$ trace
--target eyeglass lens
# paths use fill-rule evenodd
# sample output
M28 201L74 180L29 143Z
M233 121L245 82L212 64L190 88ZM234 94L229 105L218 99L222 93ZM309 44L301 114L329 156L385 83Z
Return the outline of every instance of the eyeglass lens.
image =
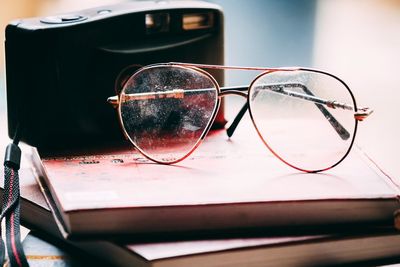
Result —
M197 70L181 67L156 66L143 69L132 76L125 85L120 95L120 119L131 142L148 157L156 161L164 163L172 163L183 158L192 151L205 133L213 117L218 106L218 93L215 82L207 75Z
M293 167L306 171L318 171L332 167L343 159L351 147L356 128L356 122L354 118L354 100L349 90L340 80L327 74L314 71L276 71L259 76L253 83L249 92L249 105L252 118L261 138L271 151L282 160ZM337 107L333 108L326 104L321 104L325 101L345 105L344 108Z

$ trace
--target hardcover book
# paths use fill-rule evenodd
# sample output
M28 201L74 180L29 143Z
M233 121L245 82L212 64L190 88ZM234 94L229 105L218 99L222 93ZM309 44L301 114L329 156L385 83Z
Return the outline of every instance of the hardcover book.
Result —
M349 228L347 232L336 234L282 235L270 235L268 231L258 234L249 234L243 233L239 235L225 234L200 238L160 240L154 241L133 239L129 242L93 241L77 242L64 239L58 231L55 218L54 205L51 201L51 196L46 188L39 188L31 169L22 169L21 174L21 215L22 223L32 229L53 243L61 245L64 249L72 246L81 251L102 260L105 265L126 267L165 266L242 266L246 265L257 266L332 266L345 263L361 263L372 260L377 264L392 262L396 257L400 257L398 246L400 239L400 234L391 228L370 228L367 232L357 231L353 228ZM35 242L30 245L24 244L25 251L31 264L41 264L37 255L43 255L45 260L49 260L49 249L43 248ZM62 258L57 259L57 264L62 264ZM0 197L2 197L3 190L1 186Z
M361 151L355 148L341 164L328 172L313 174L301 173L288 167L272 156L251 127L240 127L234 137L229 140L223 130L211 132L200 147L188 158L176 165L164 165L156 164L144 159L131 148L123 147L92 151L72 151L62 155L44 154L37 150L33 151L33 160L36 172L50 192L61 218L61 229L67 238L102 238L122 236L132 234L184 232L252 228L325 227L354 224L361 225L393 225L393 214L400 206L398 199L399 188L395 180L387 176Z

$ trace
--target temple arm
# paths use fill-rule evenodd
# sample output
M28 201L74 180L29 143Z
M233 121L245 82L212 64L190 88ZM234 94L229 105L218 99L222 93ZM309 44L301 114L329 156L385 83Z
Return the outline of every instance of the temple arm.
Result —
M307 87L302 84L296 83L281 83L277 84L259 85L256 89L269 90L276 93L285 95L305 101L313 102L323 114L343 140L347 140L350 135L348 132L334 117L325 107L325 106L333 109L338 108L352 111L353 107L345 103L341 103L334 100L327 100L315 96ZM172 98L176 99L183 98L186 94L190 95L203 93L209 91L216 90L209 88L189 90L178 89L156 92L151 92L128 94L124 94L124 101L150 100L155 99ZM232 136L234 131L242 118L249 107L247 102L241 109L230 126L227 130L228 136ZM369 116L373 112L368 108L359 108L354 114L355 119L360 121ZM232 91L238 91L243 92L248 90L248 87L244 86L237 87L225 87L221 88L221 93ZM114 106L117 106L119 101L118 96L108 97L107 101ZM305 94L289 90L285 88L301 88L305 93ZM253 95L253 99L257 95L259 91L256 91Z
M129 101L146 100L171 98L176 99L180 99L184 98L185 94L192 95L208 92L215 91L215 89L207 88L203 89L194 89L192 90L176 89L164 91L154 92L149 92L129 94L124 94L124 101ZM119 103L119 101L118 96L112 96L107 99L107 102L114 106L115 108Z

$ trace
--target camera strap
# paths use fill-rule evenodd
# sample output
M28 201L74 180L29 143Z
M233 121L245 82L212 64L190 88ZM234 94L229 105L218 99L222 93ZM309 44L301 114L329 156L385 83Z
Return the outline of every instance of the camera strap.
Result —
M4 184L3 203L0 218L0 224L5 217L6 229L6 242L9 261L11 267L28 267L29 265L25 256L21 242L20 233L20 197L19 176L18 171L20 167L21 151L18 146L19 138L15 136L12 144L11 142L6 149L4 164ZM3 265L5 257L5 246L2 237L0 240L0 264ZM0 237L1 235L1 227L0 229Z

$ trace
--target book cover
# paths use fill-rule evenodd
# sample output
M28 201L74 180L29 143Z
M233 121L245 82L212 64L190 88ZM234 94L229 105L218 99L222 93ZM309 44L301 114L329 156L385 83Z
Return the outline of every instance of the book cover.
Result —
M52 197L61 216L62 226L66 236L73 238L103 238L110 236L144 233L197 231L227 229L239 229L259 227L277 228L282 227L306 227L356 224L393 225L393 214L400 206L398 199L398 186L394 180L384 174L356 147L341 164L328 172L313 174L301 173L288 167L270 154L252 127L241 127L232 139L228 139L223 130L211 132L199 148L187 159L175 165L160 165L146 160L131 148L123 147L92 151L75 151L60 155L42 155L34 150L33 161L37 172L51 192Z
M354 228L346 233L323 235L306 235L278 236L265 233L259 235L251 234L245 234L239 235L227 234L204 238L149 241L143 240L127 242L95 241L76 242L64 239L58 231L55 220L47 201L51 204L51 197L46 188L39 188L31 169L22 169L21 174L21 215L22 223L43 236L48 235L47 240L54 240L50 244L57 244L64 248L72 246L79 250L99 259L111 266L131 267L160 266L252 266L333 266L337 264L371 261L378 263L386 262L400 256L398 245L400 241L400 233L390 228L374 228L364 231L356 232ZM54 253L47 248L37 245L38 239L24 245L28 258L32 264L41 264L43 259L47 263L47 256L63 255L63 251ZM62 256L55 259L50 257L50 264L65 264ZM0 197L2 197L3 190L1 186ZM40 260L38 256L43 256Z

